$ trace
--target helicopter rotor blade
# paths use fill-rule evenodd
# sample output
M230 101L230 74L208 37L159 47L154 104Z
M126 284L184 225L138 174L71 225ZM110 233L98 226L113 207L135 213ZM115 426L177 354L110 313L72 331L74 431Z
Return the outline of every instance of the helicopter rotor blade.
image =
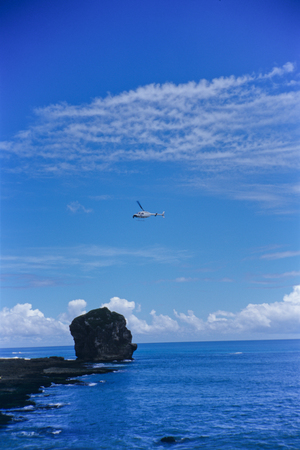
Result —
M144 211L144 210L139 201L137 201L138 204L140 208Z

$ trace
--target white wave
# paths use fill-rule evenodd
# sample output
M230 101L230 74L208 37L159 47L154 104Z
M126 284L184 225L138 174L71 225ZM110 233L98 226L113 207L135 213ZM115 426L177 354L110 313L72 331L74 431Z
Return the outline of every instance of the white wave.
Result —
M49 407L54 408L60 408L68 404L66 403L51 403L50 402Z
M38 434L36 432L32 431L28 432L30 431L23 431L20 433L22 436L29 437L38 436Z
M20 359L25 360L29 360L32 358L26 358L15 356L11 357L0 357L0 359L7 360L16 360Z
M91 367L96 368L106 367L105 366L105 364L103 363L96 363Z
M9 360L12 359L23 359L19 357L14 356L16 357L1 357L1 359Z

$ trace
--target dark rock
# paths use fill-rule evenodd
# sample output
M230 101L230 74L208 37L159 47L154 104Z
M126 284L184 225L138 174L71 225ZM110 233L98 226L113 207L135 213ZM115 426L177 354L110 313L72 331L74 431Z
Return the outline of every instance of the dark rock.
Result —
M1 412L0 413L0 427L4 426L10 423L13 418L13 416L12 415L8 415Z
M172 436L165 436L167 437L163 437L161 440L162 443L176 443L176 439Z
M86 314L76 317L72 322L70 326L70 331L74 339L75 345L75 352L78 359L86 361L107 361L133 359L132 354L137 348L137 344L132 344L132 336L130 330L127 329L124 316L115 312L111 312L108 308L104 307L98 309L92 310Z
M53 383L60 384L81 383L81 380L70 380L70 378L93 374L101 374L113 372L113 368L87 366L85 363L74 360L65 360L61 357L51 357L49 358L38 358L29 360L21 359L0 359L0 405L2 409L9 409L22 407L35 404L33 400L30 398L31 394L40 392L41 387L48 387ZM3 413L0 417L0 427L6 424L14 417Z

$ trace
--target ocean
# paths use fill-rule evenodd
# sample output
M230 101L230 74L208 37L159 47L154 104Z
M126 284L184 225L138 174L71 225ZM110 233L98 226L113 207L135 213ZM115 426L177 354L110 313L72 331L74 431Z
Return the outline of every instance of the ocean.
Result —
M106 364L116 370L111 373L81 377L83 385L54 385L33 396L36 405L10 411L14 416L13 422L0 430L0 449L102 449L109 450L152 449L156 450L170 448L178 450L203 449L300 449L300 340L265 341L198 342L182 343L140 344L134 355L134 361ZM41 348L0 349L0 357L27 357L61 356L75 360L74 347L45 347ZM162 442L165 437L172 437L173 442Z

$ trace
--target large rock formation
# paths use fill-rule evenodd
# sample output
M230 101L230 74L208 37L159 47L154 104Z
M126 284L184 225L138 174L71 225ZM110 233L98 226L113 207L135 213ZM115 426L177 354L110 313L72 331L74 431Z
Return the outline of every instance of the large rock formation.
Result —
M124 316L115 312L111 312L108 308L104 307L98 309L92 310L86 314L76 317L72 322L70 326L70 331L74 339L75 345L75 352L78 359L89 361L107 361L132 359L132 354L137 348L137 344L132 344L132 336L130 330L127 329Z

